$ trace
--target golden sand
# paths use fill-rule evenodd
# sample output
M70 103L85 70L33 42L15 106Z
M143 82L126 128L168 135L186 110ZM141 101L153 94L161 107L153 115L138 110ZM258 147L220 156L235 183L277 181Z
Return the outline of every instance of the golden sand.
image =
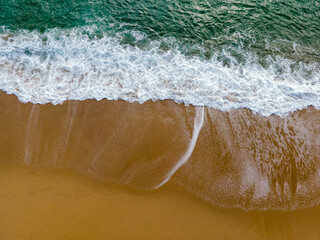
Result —
M146 239L160 240L181 239L222 240L226 239L249 240L269 239L275 240L298 239L316 240L320 239L320 207L316 208L289 212L261 211L247 212L240 210L217 209L210 205L197 200L192 196L181 191L171 184L167 185L160 189L149 193L139 192L117 186L94 181L86 177L66 171L18 166L0 166L0 235L2 240L23 239L41 240L48 239L110 239L114 240L121 239L141 240Z
M143 104L120 101L95 100L77 101L68 101L61 105L43 104L20 103L15 96L0 92L0 158L4 161L32 166L53 167L59 169L70 169L103 181L126 185L143 190L152 190L160 186L172 176L171 181L198 197L216 206L231 207L240 207L246 209L296 209L318 205L320 201L320 137L320 112L311 107L291 114L284 118L273 116L266 118L245 109L234 110L230 112L223 112L213 109L188 106L170 101L147 102ZM195 138L194 125L199 119L199 115L203 119L198 137ZM181 167L181 162L186 160L186 164ZM195 146L191 144L193 140L197 140Z
M144 104L102 100L70 101L55 106L51 104L39 105L20 103L15 96L0 93L0 239L237 239L320 239L320 210L319 206L320 196L320 112L312 107L292 113L285 118L275 116L263 117L245 109L223 112L208 108L188 106L170 101L148 102ZM201 131L195 132L196 126L201 126ZM277 209L286 211L270 211Z

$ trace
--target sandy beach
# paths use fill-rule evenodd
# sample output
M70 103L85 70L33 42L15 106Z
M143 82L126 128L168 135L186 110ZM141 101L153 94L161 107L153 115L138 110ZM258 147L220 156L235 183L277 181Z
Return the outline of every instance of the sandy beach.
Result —
M283 240L302 239L315 240L320 238L319 222L318 217L320 213L320 207L302 210L285 212L279 211L253 211L247 212L237 209L220 209L197 199L173 184L169 184L158 190L150 192L141 192L111 184L107 184L64 170L58 170L12 165L1 165L0 170L0 231L1 239L120 239L211 239L220 239L255 240L266 239Z
M1 236L5 239L68 239L279 239L318 239L320 235L318 217L320 209L317 205L319 200L318 155L319 111L310 108L295 112L286 118L272 116L268 118L257 115L246 109L235 110L227 113L207 108L187 106L170 101L140 104L120 101L68 101L61 105L46 104L42 105L20 103L15 96L1 93L0 136L0 188Z
M155 190L170 180L197 197L216 206L231 208L239 207L246 210L263 209L284 210L311 207L319 204L319 152L320 112L311 107L291 114L284 118L276 116L264 117L245 109L234 110L230 112L223 112L207 108L188 106L170 101L148 102L144 104L104 100L68 101L61 105L20 103L15 96L1 93L0 136L0 155L5 163L23 164L28 166L49 167L60 169L68 169L108 183L115 183L141 190Z
M22 1L9 0L0 2L0 240L74 239L221 240L320 240L320 234L320 20L320 1L289 1L215 0L115 1L34 0Z

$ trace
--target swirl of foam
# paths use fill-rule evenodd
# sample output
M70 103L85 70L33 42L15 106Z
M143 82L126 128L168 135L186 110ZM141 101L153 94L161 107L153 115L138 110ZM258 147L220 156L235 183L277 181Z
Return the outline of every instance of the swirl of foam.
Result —
M0 37L0 89L16 95L23 102L60 104L66 100L105 99L144 102L148 100L157 100L172 99L180 103L191 104L197 106L207 106L224 111L239 108L247 108L268 117L272 114L284 116L293 111L312 105L316 108L320 107L319 63L315 62L308 63L279 56L266 56L262 59L252 52L236 48L237 52L242 54L245 61L239 64L228 48L215 52L210 59L204 60L198 57L189 57L174 47L165 51L161 48L161 41L151 41L146 49L121 43L119 37L110 37L107 33L92 37L85 33L94 31L94 26L66 30L52 29L42 33L35 31L19 31L14 33L4 29ZM129 33L136 38L144 38L143 34L133 31ZM221 56L228 60L228 64L221 60Z

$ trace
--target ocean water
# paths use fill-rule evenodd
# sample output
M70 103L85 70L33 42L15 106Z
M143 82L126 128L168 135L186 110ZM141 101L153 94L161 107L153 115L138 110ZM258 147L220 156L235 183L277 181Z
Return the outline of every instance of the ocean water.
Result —
M274 114L284 117L289 113L311 105L320 109L320 3L316 1L238 1L234 0L222 1L207 0L203 1L99 1L64 1L60 0L40 1L33 0L25 1L11 0L0 2L0 89L16 95L23 102L60 104L67 100L104 99L140 102L170 99L187 105L206 106L225 111L237 108L247 108L264 116Z

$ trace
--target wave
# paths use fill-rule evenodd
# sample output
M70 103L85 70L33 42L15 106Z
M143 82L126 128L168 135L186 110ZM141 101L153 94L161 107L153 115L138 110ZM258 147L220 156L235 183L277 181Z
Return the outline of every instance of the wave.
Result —
M133 31L128 33L135 39L149 41L144 47L122 42L123 38L101 32L97 34L97 29L93 26L65 30L53 29L43 32L22 30L14 32L4 28L0 36L0 89L16 96L23 102L60 104L67 100L103 99L114 100L122 100L142 103L149 100L153 101L171 99L177 102L199 106L207 106L224 111L239 108L247 108L257 113L267 116L274 114L284 116L293 111L309 106L320 107L320 72L319 63L314 61L308 62L276 55L259 56L238 46L233 47L228 46L212 53L210 59L204 59L199 56L190 56L183 53L177 41L171 38L165 38L158 40L146 39L144 33ZM201 46L194 45L192 49L202 50ZM170 48L164 48L165 43L171 43ZM293 44L296 49L300 47Z

